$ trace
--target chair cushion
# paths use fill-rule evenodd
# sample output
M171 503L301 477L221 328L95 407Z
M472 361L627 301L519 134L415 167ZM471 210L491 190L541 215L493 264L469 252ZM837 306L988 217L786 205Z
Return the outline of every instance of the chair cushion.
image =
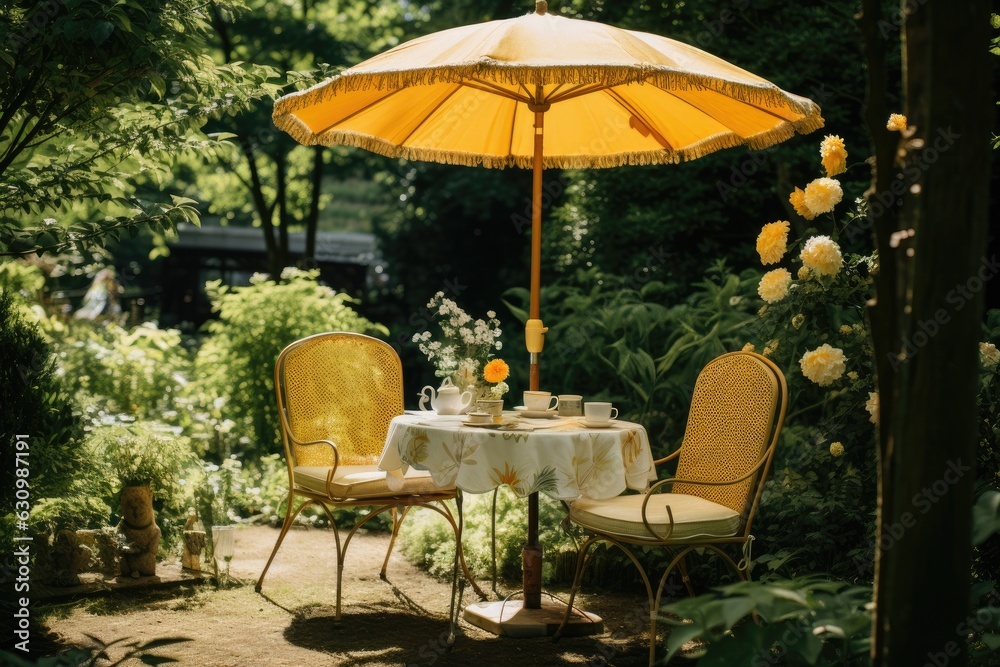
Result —
M741 526L741 518L739 514L727 507L699 497L683 494L663 493L654 495L647 506L647 517L654 530L661 534L666 533L670 523L666 508L669 504L673 518L673 531L669 537L670 541L695 541L699 538L728 537L736 535ZM627 494L604 500L580 498L570 504L570 517L575 523L597 532L626 537L654 539L642 521L642 510L643 494Z
M454 490L454 486L446 488L438 487L433 481L429 472L410 468L402 479L401 488L390 490L386 481L386 472L378 469L376 465L342 465L337 468L336 474L331 484L331 490L334 497L358 499L412 495L429 495L445 493ZM327 492L326 479L330 466L298 466L294 468L294 482L298 488L325 495Z

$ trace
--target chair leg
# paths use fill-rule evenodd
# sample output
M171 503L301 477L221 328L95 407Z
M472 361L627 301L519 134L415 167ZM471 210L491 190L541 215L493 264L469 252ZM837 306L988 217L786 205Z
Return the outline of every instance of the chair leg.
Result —
M495 595L499 596L497 589L497 567L496 544L496 518L497 496L499 491L499 487L495 487L492 496L491 523L491 557L492 565L491 574L492 590Z
M457 491L455 499L458 522L455 533L456 541L456 548L453 563L451 604L449 612L450 630L447 645L449 649L453 646L458 632L458 618L461 608L461 600L464 589L464 579L460 583L459 565L464 562L463 557L462 534L464 525L463 502L461 491Z
M696 597L691 583L687 568L686 556L680 561L678 566L682 577L682 580L690 597Z
M467 565L464 555L464 550L461 546L461 536L463 528L463 520L462 507L456 496L456 505L459 515L457 524L447 505L442 501L439 502L443 510L433 506L427 506L436 511L443 516L452 524L453 530L458 531L458 538L460 565L466 580L472 587L481 600L485 601L489 598L479 586L472 575Z
M575 598L582 584L582 578L589 558L588 553L589 549L600 540L596 537L591 537L579 548L576 569L570 594L563 620L553 636L553 641L558 640L562 635L571 615Z
M281 530L267 562L255 586L255 592L260 593L265 576L274 558L288 531L293 524L296 517L303 509L314 501L308 499L293 511L295 494L290 491L287 502L286 515Z
M397 508L393 506L392 511L392 529L389 546L380 573L381 580L387 580L386 572L388 563L397 537L402 524L410 508L405 506L400 513Z
M681 566L682 567L687 554L694 550L694 547L686 547L672 560L660 579L654 602L651 606L650 637L650 666L654 665L656 634L656 627L662 596L663 589L670 574L676 567Z

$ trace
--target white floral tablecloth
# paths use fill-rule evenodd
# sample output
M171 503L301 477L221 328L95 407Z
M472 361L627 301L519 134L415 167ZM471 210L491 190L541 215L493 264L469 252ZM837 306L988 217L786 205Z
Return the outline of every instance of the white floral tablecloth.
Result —
M556 499L571 500L583 496L596 499L614 498L628 488L643 490L657 478L647 434L642 425L617 420L610 428L588 429L574 419L521 420L521 426L533 430L494 430L460 424L463 417L436 415L432 412L400 415L392 420L378 468L387 471L387 484L392 488L394 479L400 479L409 466L429 472L439 486L454 485L466 493L485 493L506 483L519 497L538 491Z

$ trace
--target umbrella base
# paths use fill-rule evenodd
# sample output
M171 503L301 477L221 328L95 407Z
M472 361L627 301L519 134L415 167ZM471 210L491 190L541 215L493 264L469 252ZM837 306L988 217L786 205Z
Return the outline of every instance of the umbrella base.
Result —
M525 638L553 636L562 622L567 607L563 603L543 600L540 609L525 609L521 600L475 603L466 607L463 617L466 622L496 635ZM594 614L578 610L573 611L562 636L579 636L604 633L603 619Z

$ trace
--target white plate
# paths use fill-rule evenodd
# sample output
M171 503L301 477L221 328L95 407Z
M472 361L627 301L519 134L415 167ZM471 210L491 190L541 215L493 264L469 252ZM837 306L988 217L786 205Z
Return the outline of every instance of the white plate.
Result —
M558 416L558 410L554 408L547 410L530 410L525 406L515 406L514 409L516 411L521 415L528 418L549 418Z
M593 428L597 429L602 428L607 428L611 426L616 425L617 421L613 419L608 421L594 422L588 421L584 419L580 419L579 422L586 428Z

